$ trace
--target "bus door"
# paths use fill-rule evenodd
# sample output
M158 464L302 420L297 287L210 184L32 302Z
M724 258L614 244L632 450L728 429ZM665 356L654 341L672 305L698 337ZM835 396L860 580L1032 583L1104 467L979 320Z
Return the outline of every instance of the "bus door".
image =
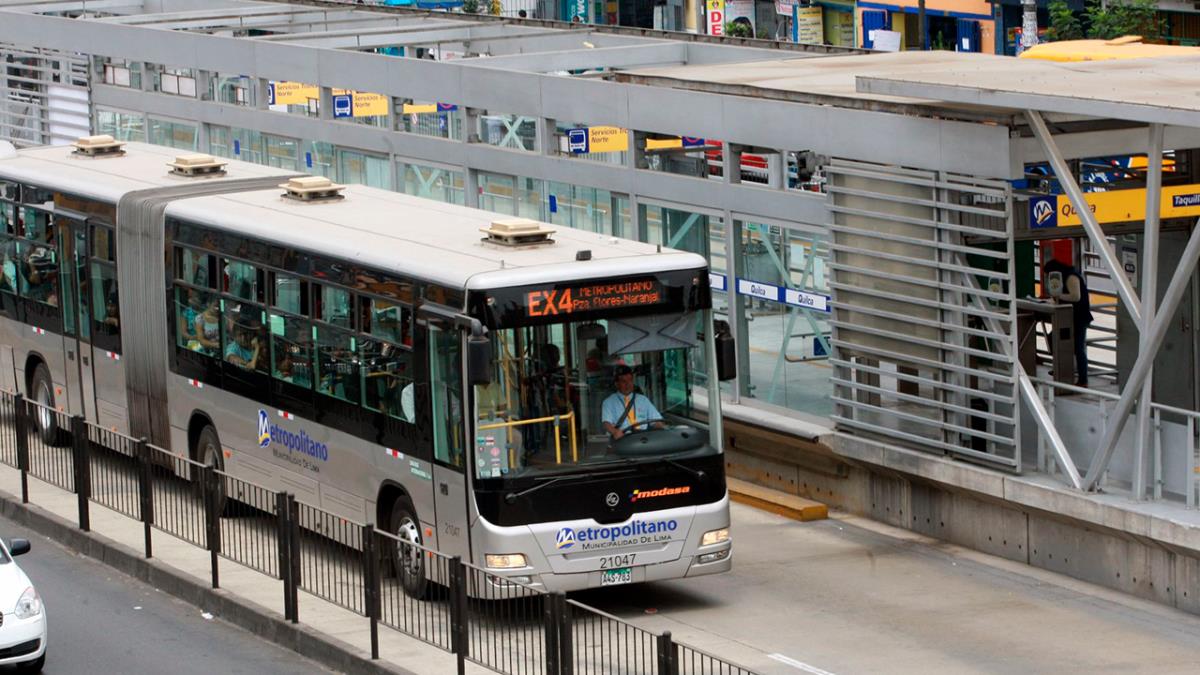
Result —
M68 409L72 415L83 415L87 420L97 421L95 388L88 305L87 224L85 220L58 214L56 218L60 248L60 277L62 300L64 345Z
M464 394L462 356L462 333L455 327L429 319L429 348L430 400L434 447L433 482L438 548L441 553L451 556L458 555L470 561L468 525L468 488L465 469L468 456L465 434L465 425L467 400Z

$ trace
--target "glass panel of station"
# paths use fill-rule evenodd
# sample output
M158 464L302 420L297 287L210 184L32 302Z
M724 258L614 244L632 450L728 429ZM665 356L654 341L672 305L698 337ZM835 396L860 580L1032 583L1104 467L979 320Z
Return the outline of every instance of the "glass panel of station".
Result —
M736 319L742 339L739 345L743 365L739 378L742 394L761 402L826 417L831 413L828 356L830 352L829 299L829 235L821 229L738 221L736 227L738 281L735 287L738 297Z
M131 142L146 142L145 116L140 113L130 113L112 110L97 109L96 116L96 133L112 135L116 140Z

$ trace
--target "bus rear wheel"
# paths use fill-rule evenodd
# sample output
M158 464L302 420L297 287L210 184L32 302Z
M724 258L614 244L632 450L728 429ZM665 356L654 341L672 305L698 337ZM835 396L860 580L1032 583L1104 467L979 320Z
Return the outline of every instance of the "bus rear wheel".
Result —
M39 405L34 407L33 418L39 437L44 444L54 446L65 445L67 441L67 432L59 426L56 413L54 387L49 370L44 363L39 363L34 370L30 383L30 393L33 399Z
M193 450L193 457L204 466L223 472L224 466L222 448L216 429L211 425L206 425L197 436L196 446ZM223 475L219 475L215 483L217 491L216 500L216 511L218 515L228 515L230 505L226 493L226 481ZM203 476L197 476L197 486L199 486Z
M411 597L421 599L427 597L429 589L425 565L425 551L419 547L422 543L420 523L411 501L406 497L398 497L392 505L388 531L399 539L391 553L391 558L396 574L405 593Z

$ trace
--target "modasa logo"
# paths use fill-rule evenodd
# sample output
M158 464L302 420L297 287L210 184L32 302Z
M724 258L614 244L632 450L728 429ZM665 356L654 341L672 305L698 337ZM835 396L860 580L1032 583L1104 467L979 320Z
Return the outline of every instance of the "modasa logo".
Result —
M274 443L286 448L289 453L299 453L321 461L327 461L329 453L328 446L313 439L303 429L297 434L271 422L267 412L261 408L258 412L258 440L260 447L265 448Z
M691 486L682 486L680 487L666 487L658 489L642 491L640 490L634 490L630 496L630 502L636 502L647 499L688 494L691 490Z

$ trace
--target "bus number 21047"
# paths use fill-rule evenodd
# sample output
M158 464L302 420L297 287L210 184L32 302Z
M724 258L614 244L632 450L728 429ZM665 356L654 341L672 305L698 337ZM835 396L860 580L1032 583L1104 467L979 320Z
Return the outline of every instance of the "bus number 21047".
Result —
M601 562L600 569L611 569L633 566L636 554L631 553L629 554L606 556L601 558Z

